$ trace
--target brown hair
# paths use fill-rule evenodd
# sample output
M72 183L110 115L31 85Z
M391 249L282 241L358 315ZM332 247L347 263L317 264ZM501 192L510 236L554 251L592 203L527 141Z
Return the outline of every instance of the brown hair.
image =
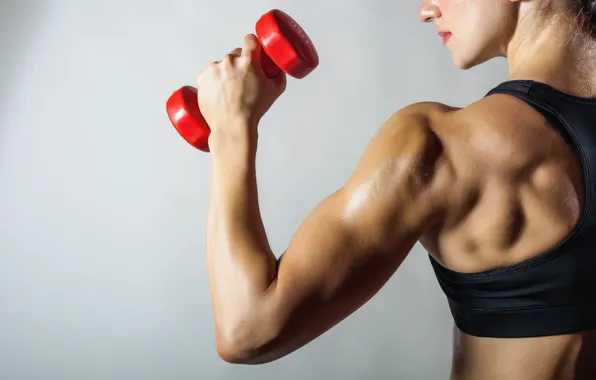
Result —
M596 37L596 0L579 0L580 21L584 28L591 36Z

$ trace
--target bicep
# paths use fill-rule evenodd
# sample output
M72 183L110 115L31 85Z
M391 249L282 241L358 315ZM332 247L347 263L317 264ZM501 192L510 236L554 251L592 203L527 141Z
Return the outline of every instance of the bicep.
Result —
M368 233L348 220L343 219L338 207L342 194L335 194L319 205L298 230L291 244L279 261L278 276L273 293L276 320L275 323L281 330L277 332L278 344L290 350L298 348L331 328L361 307L376 294L389 279L405 258L416 240L413 236L403 236L391 238L382 244L376 241L379 231Z
M276 280L269 292L267 306L271 326L276 326L275 339L271 342L280 355L293 351L320 335L360 308L379 291L402 263L413 246L431 222L439 204L435 183L438 172L434 166L436 161L428 163L429 150L433 150L431 138L424 128L403 129L392 123L382 128L369 145L353 174L342 189L328 197L316 207L299 228L287 250L280 258Z
M384 285L404 259L411 247L404 243L398 251L390 252L368 241L365 235L347 221L342 219L338 206L341 201L342 193L336 193L319 204L297 231L289 247L279 260L277 276L261 306L259 322L266 333L261 350L260 361L265 362L276 360L298 349L320 336L361 307Z

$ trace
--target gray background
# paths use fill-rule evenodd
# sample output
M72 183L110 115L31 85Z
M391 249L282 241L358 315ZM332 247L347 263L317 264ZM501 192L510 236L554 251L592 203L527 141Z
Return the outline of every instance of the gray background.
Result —
M241 1L170 0L166 1L128 0L77 1L40 0L0 0L0 380L41 379L71 380L232 379L447 379L451 363L451 317L423 249L418 245L398 272L378 296L343 323L298 352L271 364L253 367L228 365L216 355L204 251L210 157L189 147L175 132L165 114L165 100L178 86L193 83L199 71L240 44L245 33L253 32L257 17L274 7L292 14L311 36L321 55L321 66L304 81L290 79L287 91L262 121L258 160L258 176L263 216L274 250L281 255L301 221L321 199L343 184L378 127L395 111L415 101L437 101L461 107L481 97L508 74L504 59L464 72L455 68L434 27L417 21L418 1L359 0Z

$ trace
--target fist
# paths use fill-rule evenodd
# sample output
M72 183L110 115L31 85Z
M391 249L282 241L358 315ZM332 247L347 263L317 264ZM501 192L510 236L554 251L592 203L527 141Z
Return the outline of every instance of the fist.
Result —
M219 131L230 132L239 125L255 128L262 117L283 93L286 87L286 74L282 72L273 78L266 77L261 67L262 46L255 35L251 34L245 37L242 48L235 49L218 62L213 63L197 76L198 103L202 114L211 129L212 134Z

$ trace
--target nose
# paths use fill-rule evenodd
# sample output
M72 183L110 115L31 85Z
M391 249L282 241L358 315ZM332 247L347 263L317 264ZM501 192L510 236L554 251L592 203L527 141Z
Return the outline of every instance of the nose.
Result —
M437 1L424 0L419 10L419 17L420 21L425 22L432 22L441 17L441 11L439 7L436 2Z

